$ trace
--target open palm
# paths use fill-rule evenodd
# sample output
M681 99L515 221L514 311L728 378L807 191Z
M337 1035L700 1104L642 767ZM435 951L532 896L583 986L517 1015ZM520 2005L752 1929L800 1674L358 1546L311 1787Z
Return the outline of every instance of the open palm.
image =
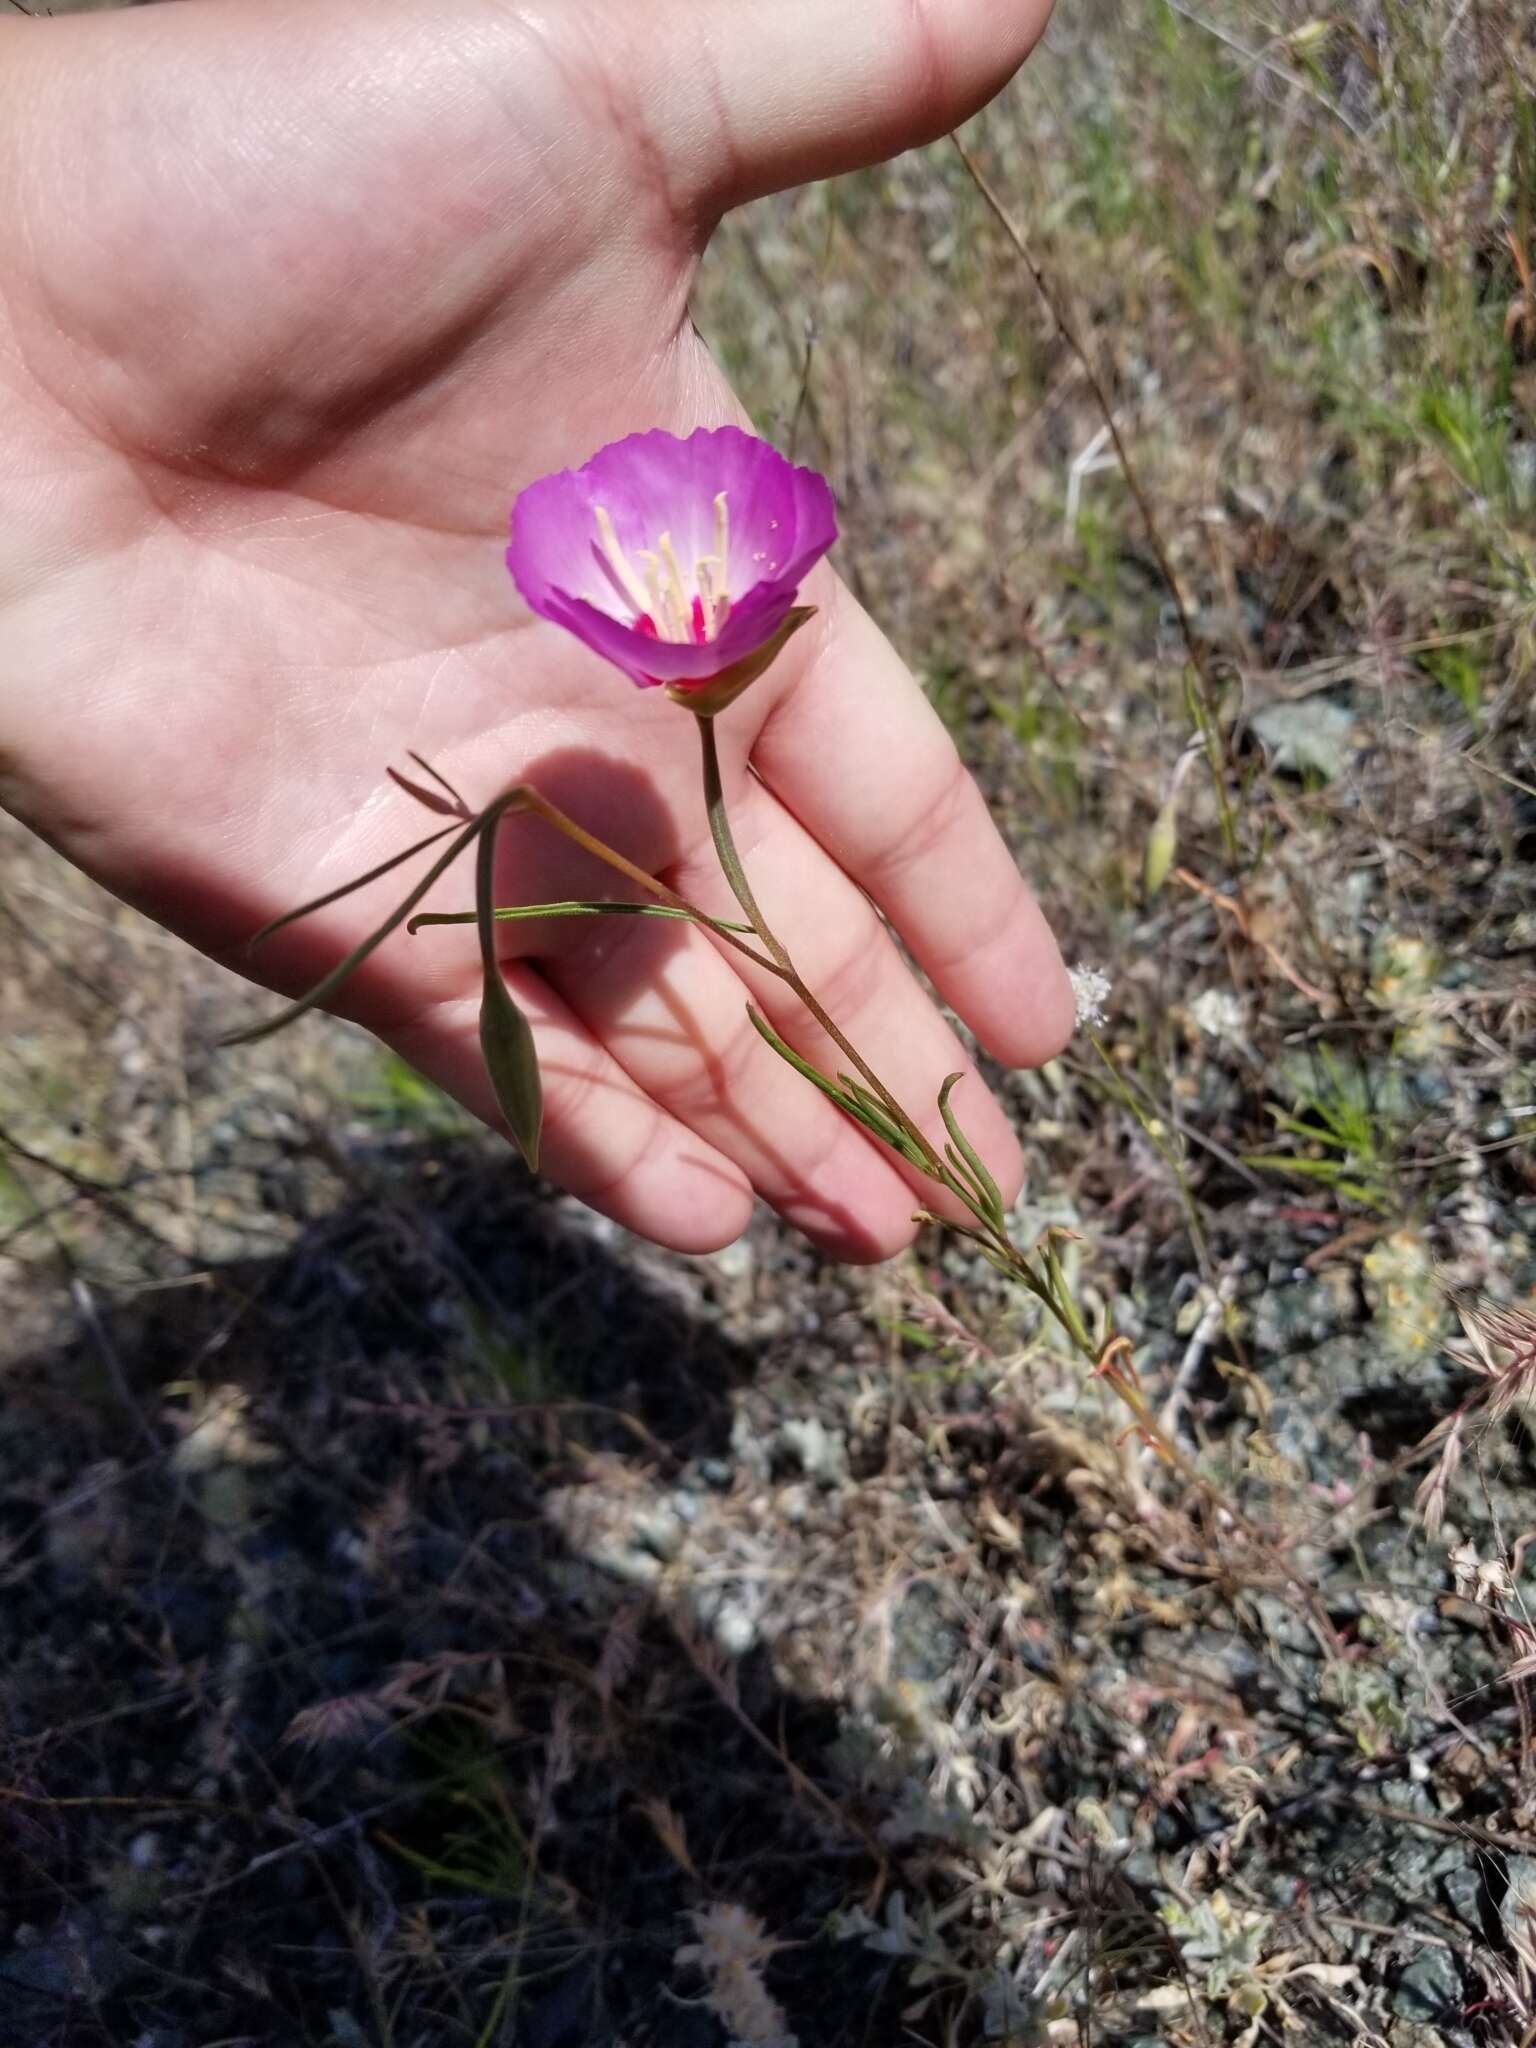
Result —
M293 991L318 975L398 898L399 876L290 931L248 964L236 951L268 916L372 866L430 825L382 772L418 750L478 803L523 778L695 902L729 913L701 807L694 721L521 610L501 562L507 508L518 487L624 433L739 417L686 315L693 263L720 210L753 193L878 158L958 119L1002 83L1038 33L1044 0L644 0L456 0L436 15L397 0L191 0L191 5L0 28L0 799L111 887L193 941ZM819 618L720 724L736 833L763 907L830 1011L899 1095L921 1112L964 1056L881 926L877 904L956 1008L1003 1059L1027 1064L1060 1046L1071 1004L1053 944L932 711L877 630L828 571L807 589ZM762 1045L745 1021L749 993L812 1058L823 1054L813 1027L708 937L674 924L609 919L508 928L509 985L534 1024L546 1083L546 1169L592 1204L666 1244L705 1250L738 1234L755 1189L824 1244L848 1256L882 1256L906 1241L913 1198L896 1165ZM344 1007L479 1113L495 1117L477 1049L478 974L472 939L441 930L388 942L347 989ZM610 880L534 819L504 829L503 900L609 893ZM1000 1113L974 1082L955 1099L977 1143L1011 1189L1019 1155ZM469 902L468 873L441 886L442 906Z

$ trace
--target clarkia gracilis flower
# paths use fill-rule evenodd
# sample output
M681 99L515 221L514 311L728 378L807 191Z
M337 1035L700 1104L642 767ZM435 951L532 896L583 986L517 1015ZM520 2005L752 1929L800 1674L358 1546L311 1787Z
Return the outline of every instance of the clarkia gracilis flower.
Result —
M523 490L513 507L508 566L529 609L565 627L642 687L666 685L685 700L761 655L790 625L800 582L838 537L832 493L824 477L786 461L770 444L732 427L698 430L684 439L657 429L608 444L579 469L551 473Z

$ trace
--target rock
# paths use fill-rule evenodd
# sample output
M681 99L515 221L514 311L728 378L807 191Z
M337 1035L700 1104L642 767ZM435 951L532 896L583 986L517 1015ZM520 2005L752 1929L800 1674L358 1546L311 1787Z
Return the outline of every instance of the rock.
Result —
M727 1598L720 1603L712 1624L715 1641L724 1653L733 1657L743 1657L755 1648L761 1636L756 1618L747 1608L733 1599Z
M943 1613L942 1597L925 1581L917 1581L909 1588L893 1615L891 1638L891 1676L923 1686L937 1684L947 1677L964 1647L963 1635Z
M756 1262L754 1247L749 1237L743 1236L711 1256L708 1261L722 1277L732 1282L745 1283L750 1281L754 1273Z
M1500 1918L1511 1946L1527 1967L1536 1967L1536 1858L1515 1856L1508 1859L1506 1889L1500 1910Z
M664 1503L637 1513L633 1526L635 1538L642 1547L664 1563L672 1561L681 1551L686 1534L683 1518L672 1508Z
M738 1466L754 1479L767 1480L771 1458L771 1447L743 1404L737 1407L733 1415L730 1436L730 1450Z
M1391 1995L1392 2011L1403 2019L1434 2024L1449 2012L1459 2008L1463 2000L1463 1989L1460 1971L1453 1953L1447 1948L1436 1945L1423 1947L1402 1972Z
M1481 1940L1484 1932L1483 1902L1484 1890L1482 1879L1475 1866L1464 1863L1446 1874L1442 1883L1447 1900L1459 1919Z
M1332 1287L1321 1277L1309 1277L1266 1288L1252 1307L1253 1341L1259 1352L1279 1356L1310 1349L1338 1332L1342 1318L1341 1305Z

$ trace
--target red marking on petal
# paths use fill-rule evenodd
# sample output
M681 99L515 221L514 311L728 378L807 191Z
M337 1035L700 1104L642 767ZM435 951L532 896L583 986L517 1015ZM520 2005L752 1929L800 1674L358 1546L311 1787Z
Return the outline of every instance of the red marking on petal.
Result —
M656 639L660 637L658 628L653 618L648 614L640 614L635 621L635 629L644 637L651 639Z
M696 594L692 602L692 622L695 641L700 644L706 644L709 637L702 599Z

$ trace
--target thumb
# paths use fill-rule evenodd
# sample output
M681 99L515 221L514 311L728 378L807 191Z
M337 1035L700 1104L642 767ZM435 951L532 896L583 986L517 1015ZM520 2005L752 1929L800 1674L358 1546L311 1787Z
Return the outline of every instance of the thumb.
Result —
M670 162L694 170L700 203L718 212L768 192L875 163L933 139L977 111L1005 85L1030 53L1049 19L1051 0L687 0L669 12L665 42L676 36L667 70L666 107L659 112Z

